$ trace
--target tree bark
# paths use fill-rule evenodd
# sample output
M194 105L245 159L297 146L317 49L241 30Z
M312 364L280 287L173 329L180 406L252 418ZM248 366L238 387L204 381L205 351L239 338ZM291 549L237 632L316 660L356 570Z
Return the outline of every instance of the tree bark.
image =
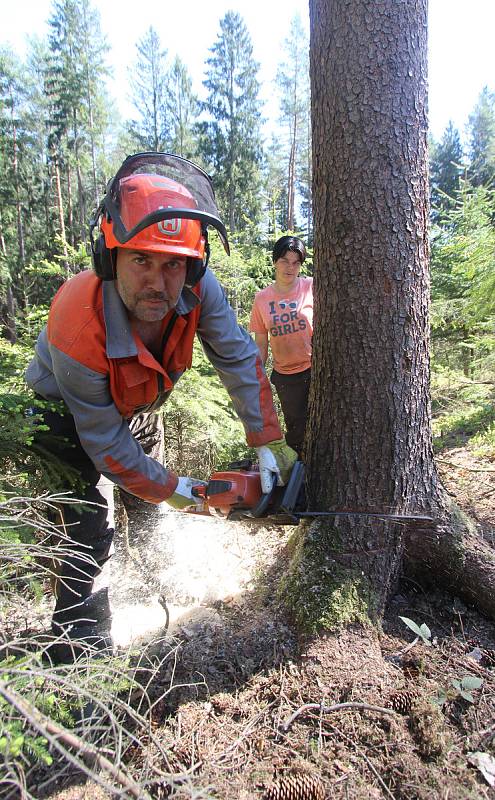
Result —
M466 602L475 606L489 618L495 619L495 550L479 534L473 521L460 510L439 484L432 498L431 510L438 522L436 530L416 528L410 531L406 540L405 559L405 573L424 586L436 588L441 586L453 594L463 598Z
M313 216L313 209L311 188L312 184L312 170L311 147L311 122L309 118L307 125L307 162L308 200L307 225L307 241L309 245L312 240Z
M412 557L415 542L427 549L419 557L426 572L429 559L434 570L457 581L461 573L459 547L467 528L449 503L438 479L433 458L429 390L429 282L427 140L427 0L383 0L372 4L358 0L310 0L315 252L315 316L312 383L307 431L308 504L313 510L330 508L434 515L439 525L420 538L402 525L356 516L336 522L321 521L301 527L293 543L293 562L285 584L287 600L300 624L310 630L379 617L402 567L405 538ZM445 560L440 571L435 560L441 551Z
M290 148L287 185L288 199L287 226L287 230L294 231L295 204L295 170L296 148L296 117L294 116L291 146Z
M58 218L60 234L62 242L64 257L64 265L67 277L70 277L69 261L68 256L66 233L64 217L64 212L61 185L59 163L58 155L55 151L52 155L55 174L56 197L57 203Z
M74 247L75 243L74 218L73 217L73 202L72 179L72 171L70 157L67 160L67 213L69 232L71 246Z
M14 115L14 100L11 94L11 110L12 132L13 149L12 156L12 163L15 185L16 207L17 230L18 240L18 256L19 266L21 270L25 265L25 248L24 231L22 210L18 155L17 130Z
M14 344L17 340L16 313L16 302L10 285L7 285L5 292L5 301L0 304L0 324L4 338Z

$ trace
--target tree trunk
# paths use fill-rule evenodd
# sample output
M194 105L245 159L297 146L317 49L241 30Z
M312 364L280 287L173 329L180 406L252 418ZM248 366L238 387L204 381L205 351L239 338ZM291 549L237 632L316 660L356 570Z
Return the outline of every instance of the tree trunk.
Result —
M235 132L234 128L235 122L234 85L234 75L233 66L231 65L229 73L229 93L228 97L229 109L229 138L228 145L229 149L228 164L228 201L229 211L228 215L230 232L234 234L235 228L235 200L234 173L235 149L237 144L235 140Z
M3 224L1 210L0 208L0 253L3 257L7 257L7 252L4 234L3 231Z
M406 540L405 561L405 573L426 587L430 586L434 588L441 586L453 594L462 597L467 603L475 605L482 613L495 620L495 551L477 532L474 522L458 508L447 493L438 485L431 498L431 511L438 521L436 530L416 528L410 531Z
M311 122L309 119L307 126L307 153L308 197L307 228L307 243L310 244L312 240L313 212L312 195L311 191L312 181L312 171L311 148Z
M17 127L14 118L14 103L12 97L11 112L13 145L12 162L15 185L16 207L17 230L18 244L18 256L19 266L21 271L25 264L25 245L22 212L21 196L18 157L17 132Z
M92 177L93 203L95 209L98 205L98 187L97 182L96 151L93 112L93 98L89 65L89 58L88 54L89 48L89 42L87 36L90 27L88 23L87 7L84 3L82 9L85 35L85 57L84 62L85 66L86 88L86 95L88 106L88 119L90 139L91 155Z
M287 182L288 200L287 225L287 230L292 231L294 230L295 204L295 168L296 146L295 136L296 132L296 121L294 117L294 127L290 151L289 157L288 176Z
M80 161L79 144L79 137L78 135L75 120L74 125L74 149L76 165L78 196L79 221L78 228L78 239L84 241L85 237L87 220L86 203L86 195Z
M58 215L60 234L62 242L64 257L64 264L66 271L67 277L70 277L68 253L65 227L63 203L61 187L60 173L58 156L55 152L53 155L53 160L55 175L56 194Z
M7 285L5 292L5 301L1 303L0 312L0 322L2 330L2 336L13 344L17 341L16 314L16 302L10 285Z
M405 537L412 554L418 537L431 554L451 554L442 571L459 578L459 551L450 547L453 514L436 474L432 450L429 387L429 323L427 132L427 0L382 0L374 5L357 0L310 0L315 242L315 317L312 384L307 432L308 502L309 508L431 514L439 520L438 528L415 538L406 526L354 516L337 522L321 521L303 526L294 539L292 567L286 581L288 602L300 624L310 630L379 617L401 569ZM455 542L460 544L465 527L456 525ZM423 553L420 560L425 571L428 561Z
M72 176L72 170L70 160L68 157L67 162L67 213L69 230L70 242L73 248L75 243L74 230L73 205Z

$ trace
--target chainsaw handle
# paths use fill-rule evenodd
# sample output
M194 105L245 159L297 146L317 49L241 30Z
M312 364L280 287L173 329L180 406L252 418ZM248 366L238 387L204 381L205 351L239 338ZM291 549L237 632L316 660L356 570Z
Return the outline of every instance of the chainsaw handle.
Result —
M272 499L274 491L276 487L277 483L277 474L273 472L272 479L272 487L269 493L265 494L262 494L260 499L256 506L246 513L246 516L253 518L259 518L264 516Z

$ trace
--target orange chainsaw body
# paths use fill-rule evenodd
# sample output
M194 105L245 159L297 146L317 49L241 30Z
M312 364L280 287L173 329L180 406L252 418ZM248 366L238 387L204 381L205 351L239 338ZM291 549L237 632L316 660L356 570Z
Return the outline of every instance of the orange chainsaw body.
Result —
M211 513L227 516L234 510L248 510L254 508L258 503L262 495L261 481L259 471L255 470L239 470L239 471L214 472L205 488L204 497Z

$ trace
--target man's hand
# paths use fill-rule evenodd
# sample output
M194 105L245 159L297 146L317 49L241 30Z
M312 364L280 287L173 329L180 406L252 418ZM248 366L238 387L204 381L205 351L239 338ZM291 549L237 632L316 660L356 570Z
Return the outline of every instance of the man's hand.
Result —
M288 481L292 468L298 457L297 453L287 445L285 439L279 439L257 448L260 475L263 494L269 494L273 485L273 474L277 475L277 485L282 486Z
M177 510L184 510L191 507L198 511L203 510L204 500L200 497L195 497L192 493L192 487L199 485L204 485L205 482L197 479L186 477L179 477L177 486L174 492L165 502Z

